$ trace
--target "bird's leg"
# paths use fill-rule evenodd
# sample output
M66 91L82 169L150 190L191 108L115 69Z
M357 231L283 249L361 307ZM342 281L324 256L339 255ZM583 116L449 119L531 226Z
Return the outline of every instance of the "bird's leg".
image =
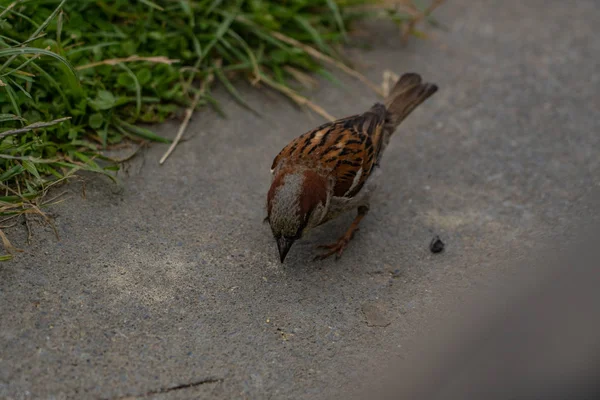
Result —
M358 209L358 213L350 226L344 235L335 243L328 245L321 245L317 247L320 248L327 249L328 251L320 255L316 256L314 260L322 260L336 253L336 259L339 259L348 244L353 237L355 233L359 230L358 226L361 220L365 217L369 210L369 206L360 206Z

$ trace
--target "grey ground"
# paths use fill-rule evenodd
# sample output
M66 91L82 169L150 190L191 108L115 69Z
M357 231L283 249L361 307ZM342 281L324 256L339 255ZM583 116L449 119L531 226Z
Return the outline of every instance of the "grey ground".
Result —
M411 115L388 148L382 166L388 180L374 199L371 212L341 260L312 263L316 245L336 238L351 220L351 215L324 227L293 248L282 267L268 227L262 223L271 159L289 140L323 121L302 112L277 95L243 91L264 118L254 116L223 95L228 120L207 110L195 115L185 141L162 167L157 162L167 147L156 144L128 165L122 190L100 177L87 177L86 200L80 197L80 183L72 183L70 199L52 208L61 238L58 242L49 229L34 226L34 242L27 246L23 226L8 232L14 244L27 250L13 262L0 264L0 398L134 398L179 399L197 398L308 399L329 398L348 384L360 386L362 373L411 352L406 343L420 333L428 316L473 291L483 291L493 278L511 273L501 261L530 252L543 238L566 233L573 213L586 214L579 201L600 184L600 86L598 9L594 1L449 1L437 14L449 31L435 31L430 41L414 40L403 47L393 26L374 24L361 39L372 47L354 47L348 51L364 74L379 82L384 68L400 73L414 70L440 86L440 91ZM344 88L324 83L310 97L337 117L363 111L378 99L360 83L343 77ZM436 233L448 244L445 252L434 256L426 247ZM158 129L172 137L177 125L168 124Z

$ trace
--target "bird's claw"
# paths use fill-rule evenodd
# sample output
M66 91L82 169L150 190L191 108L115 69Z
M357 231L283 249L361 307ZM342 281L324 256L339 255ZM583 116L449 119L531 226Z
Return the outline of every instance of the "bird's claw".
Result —
M321 254L316 256L313 261L323 260L329 257L334 254L336 254L336 260L338 260L341 256L348 244L351 239L344 237L339 240L335 243L327 245L321 245L317 246L317 248L329 250Z

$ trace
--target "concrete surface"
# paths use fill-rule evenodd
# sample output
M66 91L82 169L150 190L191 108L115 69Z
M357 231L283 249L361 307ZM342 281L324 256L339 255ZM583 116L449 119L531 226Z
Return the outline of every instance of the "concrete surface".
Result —
M62 241L57 241L48 228L34 227L35 241L27 247L23 228L9 231L14 244L27 250L16 262L0 264L0 398L129 398L184 399L192 398L311 399L330 398L347 385L363 386L362 373L410 353L409 339L419 335L429 315L475 291L484 292L490 281L512 272L502 261L529 253L542 239L567 233L572 216L593 212L579 203L600 181L600 101L599 36L598 13L595 1L451 1L436 14L449 31L436 31L431 40L402 45L393 26L375 23L367 40L371 49L353 48L349 52L368 77L380 82L383 69L418 72L441 87L439 92L410 116L387 150L382 166L390 181L375 197L371 212L340 261L311 262L316 246L338 236L352 216L326 226L293 248L282 267L268 227L262 223L271 160L291 138L323 122L302 112L277 95L243 91L264 118L255 117L224 96L230 119L221 119L208 109L195 116L187 137L163 167L157 164L166 147L157 144L128 165L123 191L101 177L88 177L86 200L78 196L80 184L71 184L72 198L52 209ZM343 78L346 88L324 84L310 96L337 117L365 110L377 98L359 82ZM448 244L444 253L432 255L426 247L436 233ZM167 123L160 131L173 136L177 125Z

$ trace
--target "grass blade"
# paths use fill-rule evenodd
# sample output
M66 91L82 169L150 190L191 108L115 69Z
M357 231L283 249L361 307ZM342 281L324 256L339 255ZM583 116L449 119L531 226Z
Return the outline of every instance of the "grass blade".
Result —
M158 135L146 128L130 124L122 120L117 118L116 121L118 126L127 131L135 135L148 140L164 143L170 143L171 140Z
M6 77L7 81L18 88L23 94L31 100L33 100L33 99L29 93L20 85L15 81L13 79Z
M40 55L45 55L56 59L69 68L70 72L76 77L76 72L74 68L68 60L61 56L51 51L43 49L30 47L23 47L21 48L12 48L4 49L0 50L0 57L29 54ZM0 71L2 71L1 67Z
M295 16L295 20L301 27L307 31L313 40L316 45L323 51L328 52L328 48L325 44L324 41L319 33L310 23L307 19L301 16Z
M48 16L48 17L36 30L31 36L32 37L38 36L50 23L56 16L66 2L68 0L62 0L60 4L56 7L52 14Z
M239 104L256 115L261 115L257 111L252 108L243 98L237 90L223 72L219 69L215 69L215 75L224 86L226 89Z
M223 20L214 34L214 36L210 42L208 43L203 52L200 61L207 56L212 48L218 41L227 31L237 15L240 6L241 0L237 0L235 7L234 5L235 12L230 12L228 16Z
M137 77L133 71L123 63L119 63L119 67L126 71L133 80L134 82L136 93L136 111L135 118L136 120L139 116L141 112L142 102L142 91L141 86Z
M18 102L17 104L16 94L12 88L9 84L4 84L6 85L2 86L6 91L7 93L12 106L18 116L21 117L21 112ZM1 135L0 138L2 137Z
M326 0L326 1L334 16L336 23L338 26L338 28L342 34L342 35L346 36L346 31L341 13L340 12L337 2L334 0Z
M23 166L22 166L18 164L16 165L15 165L11 168L0 175L0 182L4 182L17 175L23 172L24 170Z
M17 115L13 114L0 114L0 122L13 121L20 121L24 122L25 120L25 119Z
M164 11L164 8L149 0L140 0L141 3L145 4L151 8L153 8L159 11Z

